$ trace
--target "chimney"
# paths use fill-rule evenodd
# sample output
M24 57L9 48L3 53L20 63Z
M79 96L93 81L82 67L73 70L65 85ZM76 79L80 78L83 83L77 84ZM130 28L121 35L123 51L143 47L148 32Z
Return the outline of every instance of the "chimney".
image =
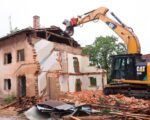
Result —
M36 29L40 28L40 17L36 15L34 16L33 17L33 28Z

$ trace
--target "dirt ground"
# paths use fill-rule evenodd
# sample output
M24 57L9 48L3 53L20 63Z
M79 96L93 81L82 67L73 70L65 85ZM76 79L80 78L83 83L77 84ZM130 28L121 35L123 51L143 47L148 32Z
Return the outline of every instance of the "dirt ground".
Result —
M3 109L1 110L0 111L0 120L27 120L27 118L23 115L25 114L19 114L19 115L16 113L17 112L12 109Z
M25 117L24 115L15 115L11 116L5 115L0 115L0 120L29 120L26 118Z
M11 108L12 109L8 108L10 109L1 109L4 103L4 97L3 99L0 95L0 120L27 120L27 119L23 114L17 115L16 111Z

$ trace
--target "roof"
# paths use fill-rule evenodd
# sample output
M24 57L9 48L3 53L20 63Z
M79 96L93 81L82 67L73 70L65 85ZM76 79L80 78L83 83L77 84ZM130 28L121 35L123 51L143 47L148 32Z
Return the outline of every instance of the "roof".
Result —
M66 33L61 29L60 28L55 26L50 26L52 27L46 28L34 29L30 27L31 28L26 28L15 32L7 35L3 37L0 38L0 41L2 41L14 36L22 33L34 33L36 32L37 37L42 37L40 38L48 39L50 41L54 42L61 43L69 45L73 47L80 47L80 44L72 38ZM47 33L49 34L47 35L49 36L45 37Z
M32 32L34 30L31 28L24 28L26 29L19 30L15 32L8 34L7 35L0 38L0 41L7 39L14 36L18 34L20 34L24 32Z

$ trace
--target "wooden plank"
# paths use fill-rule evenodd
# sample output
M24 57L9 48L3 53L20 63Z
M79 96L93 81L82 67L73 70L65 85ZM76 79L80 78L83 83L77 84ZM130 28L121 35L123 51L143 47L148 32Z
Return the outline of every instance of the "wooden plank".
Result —
M110 112L110 114L115 115L117 115L125 117L137 118L138 119L150 120L150 115L138 114L129 113L125 112Z
M71 116L70 118L73 120L82 120L78 118L76 118L78 117Z

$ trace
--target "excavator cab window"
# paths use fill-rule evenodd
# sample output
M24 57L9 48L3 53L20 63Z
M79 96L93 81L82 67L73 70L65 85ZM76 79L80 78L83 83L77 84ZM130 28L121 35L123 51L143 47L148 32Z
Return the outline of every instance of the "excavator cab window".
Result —
M122 78L123 80L125 77L125 59L123 58L117 58L119 59L115 59L115 64L114 64L115 66L114 69L115 67L114 71L116 79Z
M135 58L130 56L130 57L127 55L116 55L118 56L113 56L112 59L112 68L111 75L112 79L136 79L136 69L135 62Z

